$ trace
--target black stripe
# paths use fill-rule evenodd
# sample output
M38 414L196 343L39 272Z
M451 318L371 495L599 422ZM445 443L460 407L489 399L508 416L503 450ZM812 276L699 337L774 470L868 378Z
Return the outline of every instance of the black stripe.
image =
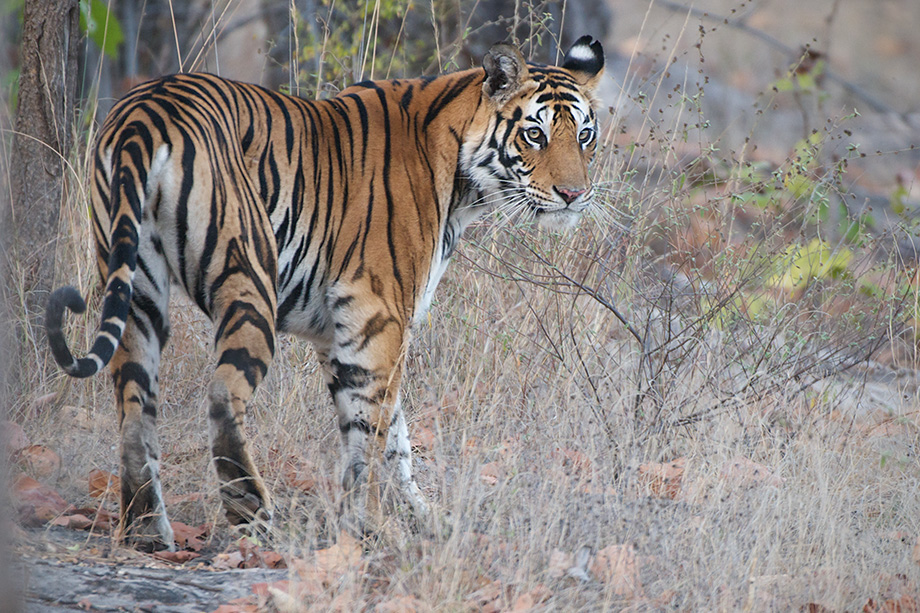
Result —
M233 366L244 375L250 387L254 389L265 375L267 371L267 366L264 361L251 355L248 349L244 348L237 348L235 349L227 349L222 352L218 362L218 366L226 364Z
M370 424L364 418L357 418L339 425L339 429L343 435L347 435L351 430L357 430L365 434L370 434L371 430Z
M444 108L458 96L475 80L482 77L483 73L472 73L460 79L459 79L450 87L442 91L428 107L428 111L423 122L423 128L426 129L429 125L440 113Z
M334 357L329 364L332 374L332 380L328 386L330 392L334 397L341 389L347 389L362 388L376 380L374 373L356 364L343 363Z

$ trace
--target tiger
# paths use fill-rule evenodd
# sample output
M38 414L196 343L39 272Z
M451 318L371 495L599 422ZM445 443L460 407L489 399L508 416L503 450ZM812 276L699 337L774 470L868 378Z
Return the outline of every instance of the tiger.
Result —
M120 439L120 536L135 547L174 548L160 477L160 448L156 431L160 358L170 332L168 304L172 284L182 289L213 324L215 366L207 391L209 442L225 516L231 525L244 531L272 526L272 498L255 464L243 426L248 404L273 359L277 332L290 333L311 341L336 411L341 444L343 514L360 530L381 513L378 472L390 467L413 516L429 518L429 502L412 475L411 447L399 390L411 328L425 312L466 227L497 209L552 228L572 227L596 199L590 172L599 141L597 90L605 67L602 44L584 35L569 48L559 66L527 62L518 48L502 43L490 47L479 67L434 77L359 82L326 99L308 100L204 73L175 74L140 84L114 105L102 126L92 153L90 201L97 270L103 290L99 326L87 355L75 359L62 332L65 312L83 313L87 306L78 289L67 285L52 292L46 308L46 334L55 361L70 377L89 377L109 366L114 388Z

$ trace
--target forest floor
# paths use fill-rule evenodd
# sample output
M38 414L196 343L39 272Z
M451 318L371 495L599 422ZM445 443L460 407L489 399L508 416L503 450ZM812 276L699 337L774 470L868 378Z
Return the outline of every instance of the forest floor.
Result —
M212 494L173 494L168 497L176 521L177 553L143 553L114 543L113 476L94 468L77 494L52 448L24 439L15 424L5 428L19 437L13 492L20 524L9 526L15 547L14 585L23 586L24 611L152 611L173 613L337 610L400 611L700 610L701 602L717 610L920 611L920 530L911 506L917 497L915 451L920 434L920 412L916 409L920 372L878 365L823 382L822 394L836 396L836 410L808 415L811 426L801 445L790 441L785 459L761 464L731 450L713 454L711 440L671 462L639 464L612 488L598 474L602 460L575 445L554 449L548 463L520 441L504 436L495 455L467 440L470 447L487 456L473 464L475 474L454 476L450 499L477 498L479 503L453 509L453 524L465 531L435 539L414 532L399 542L358 543L342 533L332 539L323 527L300 532L298 505L315 515L330 512L335 489L301 459L283 463L275 487L279 510L280 554L243 539L236 540L224 521L215 517L217 502ZM423 410L413 429L419 440L418 473L430 497L437 488L432 482L452 470L435 450L450 448L449 414L433 432ZM541 542L537 520L575 520L555 541ZM797 560L778 561L789 572L774 572L772 545L782 549L815 548ZM761 548L761 572L739 561ZM499 507L494 514L483 511L481 492ZM514 473L520 500L507 489ZM523 466L532 466L535 478L527 480ZM815 458L830 450L830 463ZM784 529L784 536L769 536L773 529ZM61 484L59 491L41 482Z
M75 531L62 527L24 529L17 532L19 560L12 570L16 585L28 586L24 597L25 611L36 613L67 611L154 611L166 613L191 613L217 610L220 606L242 601L255 603L255 594L266 594L267 585L287 579L289 571L278 569L247 569L216 571L205 565L213 561L218 553L213 547L205 548L194 566L177 565L124 547L114 547L109 536Z

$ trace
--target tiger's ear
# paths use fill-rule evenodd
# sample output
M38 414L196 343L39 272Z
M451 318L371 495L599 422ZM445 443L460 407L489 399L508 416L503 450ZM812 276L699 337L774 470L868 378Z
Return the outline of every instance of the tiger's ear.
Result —
M578 83L589 90L594 90L600 81L605 65L603 48L600 42L587 35L578 39L566 53L561 67L571 72Z
M483 85L483 91L486 96L499 103L504 103L517 93L529 77L529 71L525 59L517 48L506 44L494 44L483 58L483 65L486 75Z

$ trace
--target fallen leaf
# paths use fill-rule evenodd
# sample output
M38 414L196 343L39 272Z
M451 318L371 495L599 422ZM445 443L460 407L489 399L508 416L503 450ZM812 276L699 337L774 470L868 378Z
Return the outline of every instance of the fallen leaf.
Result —
M412 438L412 447L423 454L433 452L436 446L437 436L432 428L423 426L416 429Z
M360 562L362 555L362 549L358 541L344 531L340 531L336 544L328 548L315 551L316 566L323 572L330 574L343 574Z
M21 518L29 518L31 522L47 523L72 508L55 490L26 475L22 475L13 483L12 492L17 502L17 508Z
M16 455L16 460L24 470L37 478L46 478L58 473L61 467L61 460L60 456L49 448L43 445L30 445L20 450Z
M293 559L289 561L289 566L293 569L297 579L292 586L292 592L301 600L323 596L326 592L325 582L329 579L325 573L317 568L313 561L308 562L301 559Z
M244 537L239 539L237 546L242 557L241 568L270 568L275 569L288 568L282 556L276 552L268 550L263 551L257 543L248 537Z
M315 551L311 560L294 558L289 560L289 567L294 571L292 575L297 578L292 582L290 595L298 601L311 600L317 598L327 600L330 596L329 588L342 580L343 575L353 571L360 571L359 566L362 562L363 553L360 543L343 530L338 536L337 542L328 548ZM336 610L338 604L326 602L321 607L325 610ZM338 603L345 607L340 610L353 610L345 603ZM318 602L313 604L318 607Z
M652 599L652 603L654 604L656 609L676 609L676 607L672 607L672 602L678 595L677 590L669 589L663 592L658 596Z
M261 556L262 562L265 568L274 569L283 569L288 567L282 555L274 551L262 551Z
M4 457L9 457L24 448L30 446L30 441L24 430L20 425L8 420L2 420L0 423L0 441L2 441Z
M737 456L723 465L720 476L731 484L746 486L762 484L777 487L781 486L786 480L775 475L765 466L741 456Z
M574 565L574 555L566 553L555 548L550 555L547 572L548 577L556 579L560 578L566 574L567 569Z
M487 485L494 486L504 477L505 471L499 462L491 462L481 466L480 471L480 480Z
M556 448L552 453L553 459L560 464L565 473L571 475L581 475L590 472L592 464L587 455L582 452L576 450L565 448Z
M289 488L299 490L305 493L309 493L315 490L317 486L317 482L316 475L318 471L315 466L304 458L292 455L283 462L281 469L282 482Z
M244 536L238 540L237 545L242 557L242 568L259 568L261 565L260 546L253 540Z
M430 606L413 596L409 595L403 595L394 597L377 605L374 609L375 613L423 613L433 610Z
M465 600L474 607L482 611L490 608L490 604L494 608L498 606L502 593L502 587L500 581L488 581L484 586L468 595Z
M200 551L204 544L204 538L206 538L209 532L209 527L206 523L196 527L193 527L181 522L174 521L170 523L174 533L175 544L178 548L193 551Z
M96 498L104 496L115 496L120 489L120 479L117 475L98 469L94 469L89 472L88 481L89 496Z
M106 531L111 529L117 525L118 519L117 513L113 513L101 507L84 507L86 508L74 509L71 513L84 515L92 519L94 523L93 527L101 531Z
M512 608L512 612L522 613L533 610L534 608L548 600L553 594L552 590L541 584L537 584L534 588L518 597L515 602Z
M280 580L272 583L262 582L252 584L251 590L255 595L262 596L269 596L269 587L273 587L276 589L284 591L288 591L290 587L290 583L289 580Z
M301 600L292 596L287 589L280 589L272 585L268 585L267 590L274 609L280 613L307 613L307 608L303 605Z
M646 487L653 496L675 500L680 492L686 461L683 457L668 463L662 463L650 462L639 466L638 470L640 483Z
M599 551L590 567L592 574L599 580L613 586L616 595L631 598L643 595L640 582L638 565L633 545L611 545Z
M920 601L916 598L910 595L903 595L898 598L877 602L870 598L866 603L862 609L863 613L915 613L920 611Z
M90 529L93 525L93 520L86 516L81 514L72 514L70 515L64 515L57 517L51 521L51 525L59 526L75 530L85 530Z
M461 456L465 458L480 453L479 448L480 444L477 438L471 437L466 439L464 444L461 450Z
M190 551L176 551L172 552L168 551L160 551L153 553L153 556L159 559L172 563L181 564L200 557L201 554Z
M243 563L243 555L238 551L233 551L233 552L217 554L212 560L211 567L214 570L231 570L241 568Z
M446 393L441 397L438 408L441 413L447 416L451 416L457 413L460 406L460 392L455 389Z

